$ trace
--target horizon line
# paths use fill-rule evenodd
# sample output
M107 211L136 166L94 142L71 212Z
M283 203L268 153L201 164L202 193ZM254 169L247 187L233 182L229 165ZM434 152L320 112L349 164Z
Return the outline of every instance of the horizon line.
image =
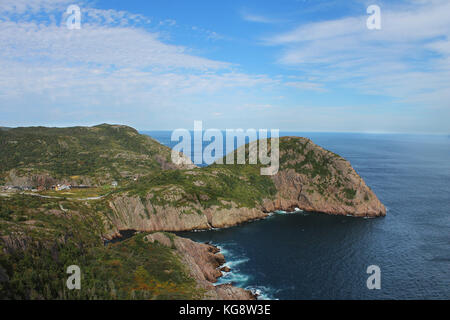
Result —
M372 134L384 134L407 135L450 135L450 132L415 132L407 131L403 132L385 131L350 131L316 130L285 129L275 128L247 128L237 127L235 128L207 128L202 131L205 131L209 129L224 131L229 130L236 130L240 129L245 130L252 129L259 130L263 129L272 130L279 130L279 132L290 132L294 133L298 132L303 133L333 133ZM85 127L92 127L104 124L115 125L121 125L130 127L140 132L168 132L176 130L181 128L173 129L140 129L128 124L112 123L105 122L101 123L92 124L84 125L19 125L14 126L0 125L0 128L12 128L10 129L18 128L35 127L58 128ZM188 129L188 131L195 131L192 129Z

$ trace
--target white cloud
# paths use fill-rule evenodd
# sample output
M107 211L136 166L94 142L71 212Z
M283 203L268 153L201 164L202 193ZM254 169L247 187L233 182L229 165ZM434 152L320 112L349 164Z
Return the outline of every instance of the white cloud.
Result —
M228 64L190 55L185 47L164 44L158 39L158 35L133 27L112 27L90 24L84 24L80 30L70 30L66 28L53 25L42 25L35 22L20 23L9 21L0 23L0 42L4 49L0 54L3 58L26 61L30 61L38 59L67 64L72 63L79 63L100 64L105 66L128 67L181 68L190 68L202 70L226 68Z
M345 131L345 126L354 120L354 130L359 130L366 125L375 130L378 124L373 123L356 107L344 110L327 110L328 116L314 106L309 108L288 109L294 102L289 98L281 99L280 94L290 95L294 90L325 92L332 83L369 93L390 95L399 101L419 103L433 108L432 116L449 107L450 51L448 21L444 19L449 3L440 1L427 2L422 11L414 9L389 11L382 8L382 31L372 32L365 28L365 16L308 24L266 40L268 44L282 47L279 64L302 71L303 76L293 77L246 74L236 65L199 56L189 47L170 44L165 40L167 33L150 31L188 27L166 21L160 29L158 21L151 22L147 17L123 11L95 9L88 1L78 2L83 14L81 30L68 30L65 26L65 9L73 1L57 0L0 0L0 109L3 125L31 124L77 124L103 122L122 122L144 128L189 126L193 120L211 117L214 126L221 127L228 121L227 125L270 127L273 122L294 129L299 119L315 128L327 130L330 123ZM214 39L223 37L197 26L197 34ZM385 126L392 128L402 119L414 120L413 116L399 116ZM275 20L248 15L250 20L268 23ZM380 115L374 115L374 119L383 120ZM416 33L410 29L422 29Z
M265 40L268 45L281 46L283 50L278 60L279 63L301 71L315 77L322 83L333 83L340 86L356 89L366 93L392 96L400 101L436 107L449 108L450 76L450 20L447 15L450 10L450 1L420 1L407 6L381 6L381 30L367 30L366 25L367 16L363 10L360 17L346 17L341 19L304 24L288 32L275 35Z
M198 97L235 88L260 88L280 83L264 75L251 75L236 71L234 65L194 55L188 47L166 44L157 33L148 31L140 25L150 22L144 17L121 11L96 9L88 6L82 8L83 18L80 30L69 30L65 27L63 14L59 24L50 19L38 20L31 12L45 12L56 17L64 11L68 2L61 0L51 1L39 0L31 4L27 1L14 1L5 0L0 8L4 19L0 19L0 110L4 116L24 119L32 115L39 119L87 119L96 118L100 121L107 121L109 116L117 121L133 118L135 122L148 121L141 118L166 109L166 114L182 114L181 109L195 104L194 100ZM17 108L28 111L19 113L13 111ZM198 108L204 108L205 101ZM219 36L211 33L210 37Z
M26 0L2 0L0 3L0 12L3 14L31 14L43 11L46 12L54 11L58 10L61 11L69 6L67 5L73 4L73 0L32 0L34 1Z

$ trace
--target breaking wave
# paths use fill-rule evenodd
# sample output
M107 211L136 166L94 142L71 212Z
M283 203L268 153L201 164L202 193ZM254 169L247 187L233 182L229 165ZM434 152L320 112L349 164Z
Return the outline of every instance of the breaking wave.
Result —
M216 285L226 284L230 283L238 287L248 290L257 295L258 300L274 300L273 294L276 290L263 286L254 286L249 284L251 281L252 277L242 272L240 268L243 264L249 263L250 259L236 249L236 243L232 242L222 244L213 244L219 248L221 253L225 256L226 262L223 266L230 268L230 272L223 272L223 276L218 279Z

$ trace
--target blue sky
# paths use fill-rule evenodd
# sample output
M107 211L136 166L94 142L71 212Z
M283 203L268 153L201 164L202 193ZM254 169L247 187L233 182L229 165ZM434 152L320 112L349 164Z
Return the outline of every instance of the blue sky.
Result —
M142 130L158 130L182 128L192 129L194 120L202 120L205 128L261 128L302 131L450 133L450 2L445 0L377 1L342 0L214 1L157 0L146 1L0 0L0 126L47 125L52 126L89 125L106 122L127 124ZM367 7L373 3L381 7L381 30L370 30L366 27ZM67 7L72 4L79 5L82 14L80 31L66 28Z

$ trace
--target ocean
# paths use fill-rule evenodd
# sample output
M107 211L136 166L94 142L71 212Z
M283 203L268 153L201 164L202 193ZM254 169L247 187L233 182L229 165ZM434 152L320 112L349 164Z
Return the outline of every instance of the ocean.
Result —
M346 158L386 206L388 210L386 218L366 219L343 216L332 216L313 212L277 213L266 219L252 222L231 228L200 232L184 232L179 235L201 242L210 242L220 247L232 271L220 278L219 283L232 283L259 293L261 299L450 299L450 136L436 135L281 132L280 136L301 136L310 138L313 142ZM373 264L380 268L381 289L368 290L366 283L368 277L367 268ZM177 142L170 141L171 132L164 131L143 132L172 148Z

